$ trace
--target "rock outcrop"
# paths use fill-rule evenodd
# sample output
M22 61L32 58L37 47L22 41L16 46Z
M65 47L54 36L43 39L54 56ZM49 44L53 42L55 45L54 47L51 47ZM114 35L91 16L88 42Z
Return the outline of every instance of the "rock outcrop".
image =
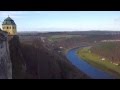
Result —
M2 31L0 31L0 79L12 79L12 65L10 57L9 46L8 41L8 37L6 33Z
M25 65L24 59L22 55L21 48L19 40L19 37L17 36L9 36L9 45L10 49L9 47L10 51L10 56L12 64L12 78L15 79L24 79L25 77L26 67L26 63Z

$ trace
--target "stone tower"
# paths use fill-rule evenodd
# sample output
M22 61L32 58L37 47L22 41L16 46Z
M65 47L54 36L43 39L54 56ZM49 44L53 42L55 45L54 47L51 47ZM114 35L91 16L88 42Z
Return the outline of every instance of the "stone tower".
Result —
M2 26L2 30L7 32L9 36L10 35L16 35L17 34L17 30L16 25L14 21L15 20L12 20L9 16L3 21Z

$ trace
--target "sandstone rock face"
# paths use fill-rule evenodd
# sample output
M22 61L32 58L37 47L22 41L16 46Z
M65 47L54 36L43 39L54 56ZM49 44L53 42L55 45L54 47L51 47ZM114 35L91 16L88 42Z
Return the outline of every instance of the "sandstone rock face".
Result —
M6 39L7 40L2 40L0 39L1 40L0 45L0 79L12 79L12 64L10 58L10 54L9 49L8 40Z

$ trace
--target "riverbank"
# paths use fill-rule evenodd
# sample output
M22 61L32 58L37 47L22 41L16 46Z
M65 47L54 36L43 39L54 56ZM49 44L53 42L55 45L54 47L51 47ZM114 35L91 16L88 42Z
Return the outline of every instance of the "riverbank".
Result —
M120 66L115 65L111 63L107 60L101 60L101 57L95 54L91 53L89 49L91 48L84 47L86 48L79 49L77 52L78 56L90 64L98 68L100 68L100 69L105 71L106 72L110 73L112 75L117 76L115 77L120 78Z
M80 47L76 47L72 48L66 48L63 52L65 56L70 50L71 50L79 48Z
M68 60L82 72L84 73L92 79L114 79L115 77L97 68L90 64L89 64L84 60L78 56L76 52L78 52L76 51L80 49L78 48L74 49L71 49L70 52L69 50L66 56Z

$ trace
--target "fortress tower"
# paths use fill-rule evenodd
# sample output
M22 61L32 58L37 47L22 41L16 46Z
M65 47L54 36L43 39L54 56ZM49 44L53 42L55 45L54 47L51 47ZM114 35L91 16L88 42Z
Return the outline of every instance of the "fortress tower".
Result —
M9 36L10 35L16 35L17 34L17 30L16 25L14 21L15 20L12 20L9 16L3 21L2 26L2 30L7 32Z

